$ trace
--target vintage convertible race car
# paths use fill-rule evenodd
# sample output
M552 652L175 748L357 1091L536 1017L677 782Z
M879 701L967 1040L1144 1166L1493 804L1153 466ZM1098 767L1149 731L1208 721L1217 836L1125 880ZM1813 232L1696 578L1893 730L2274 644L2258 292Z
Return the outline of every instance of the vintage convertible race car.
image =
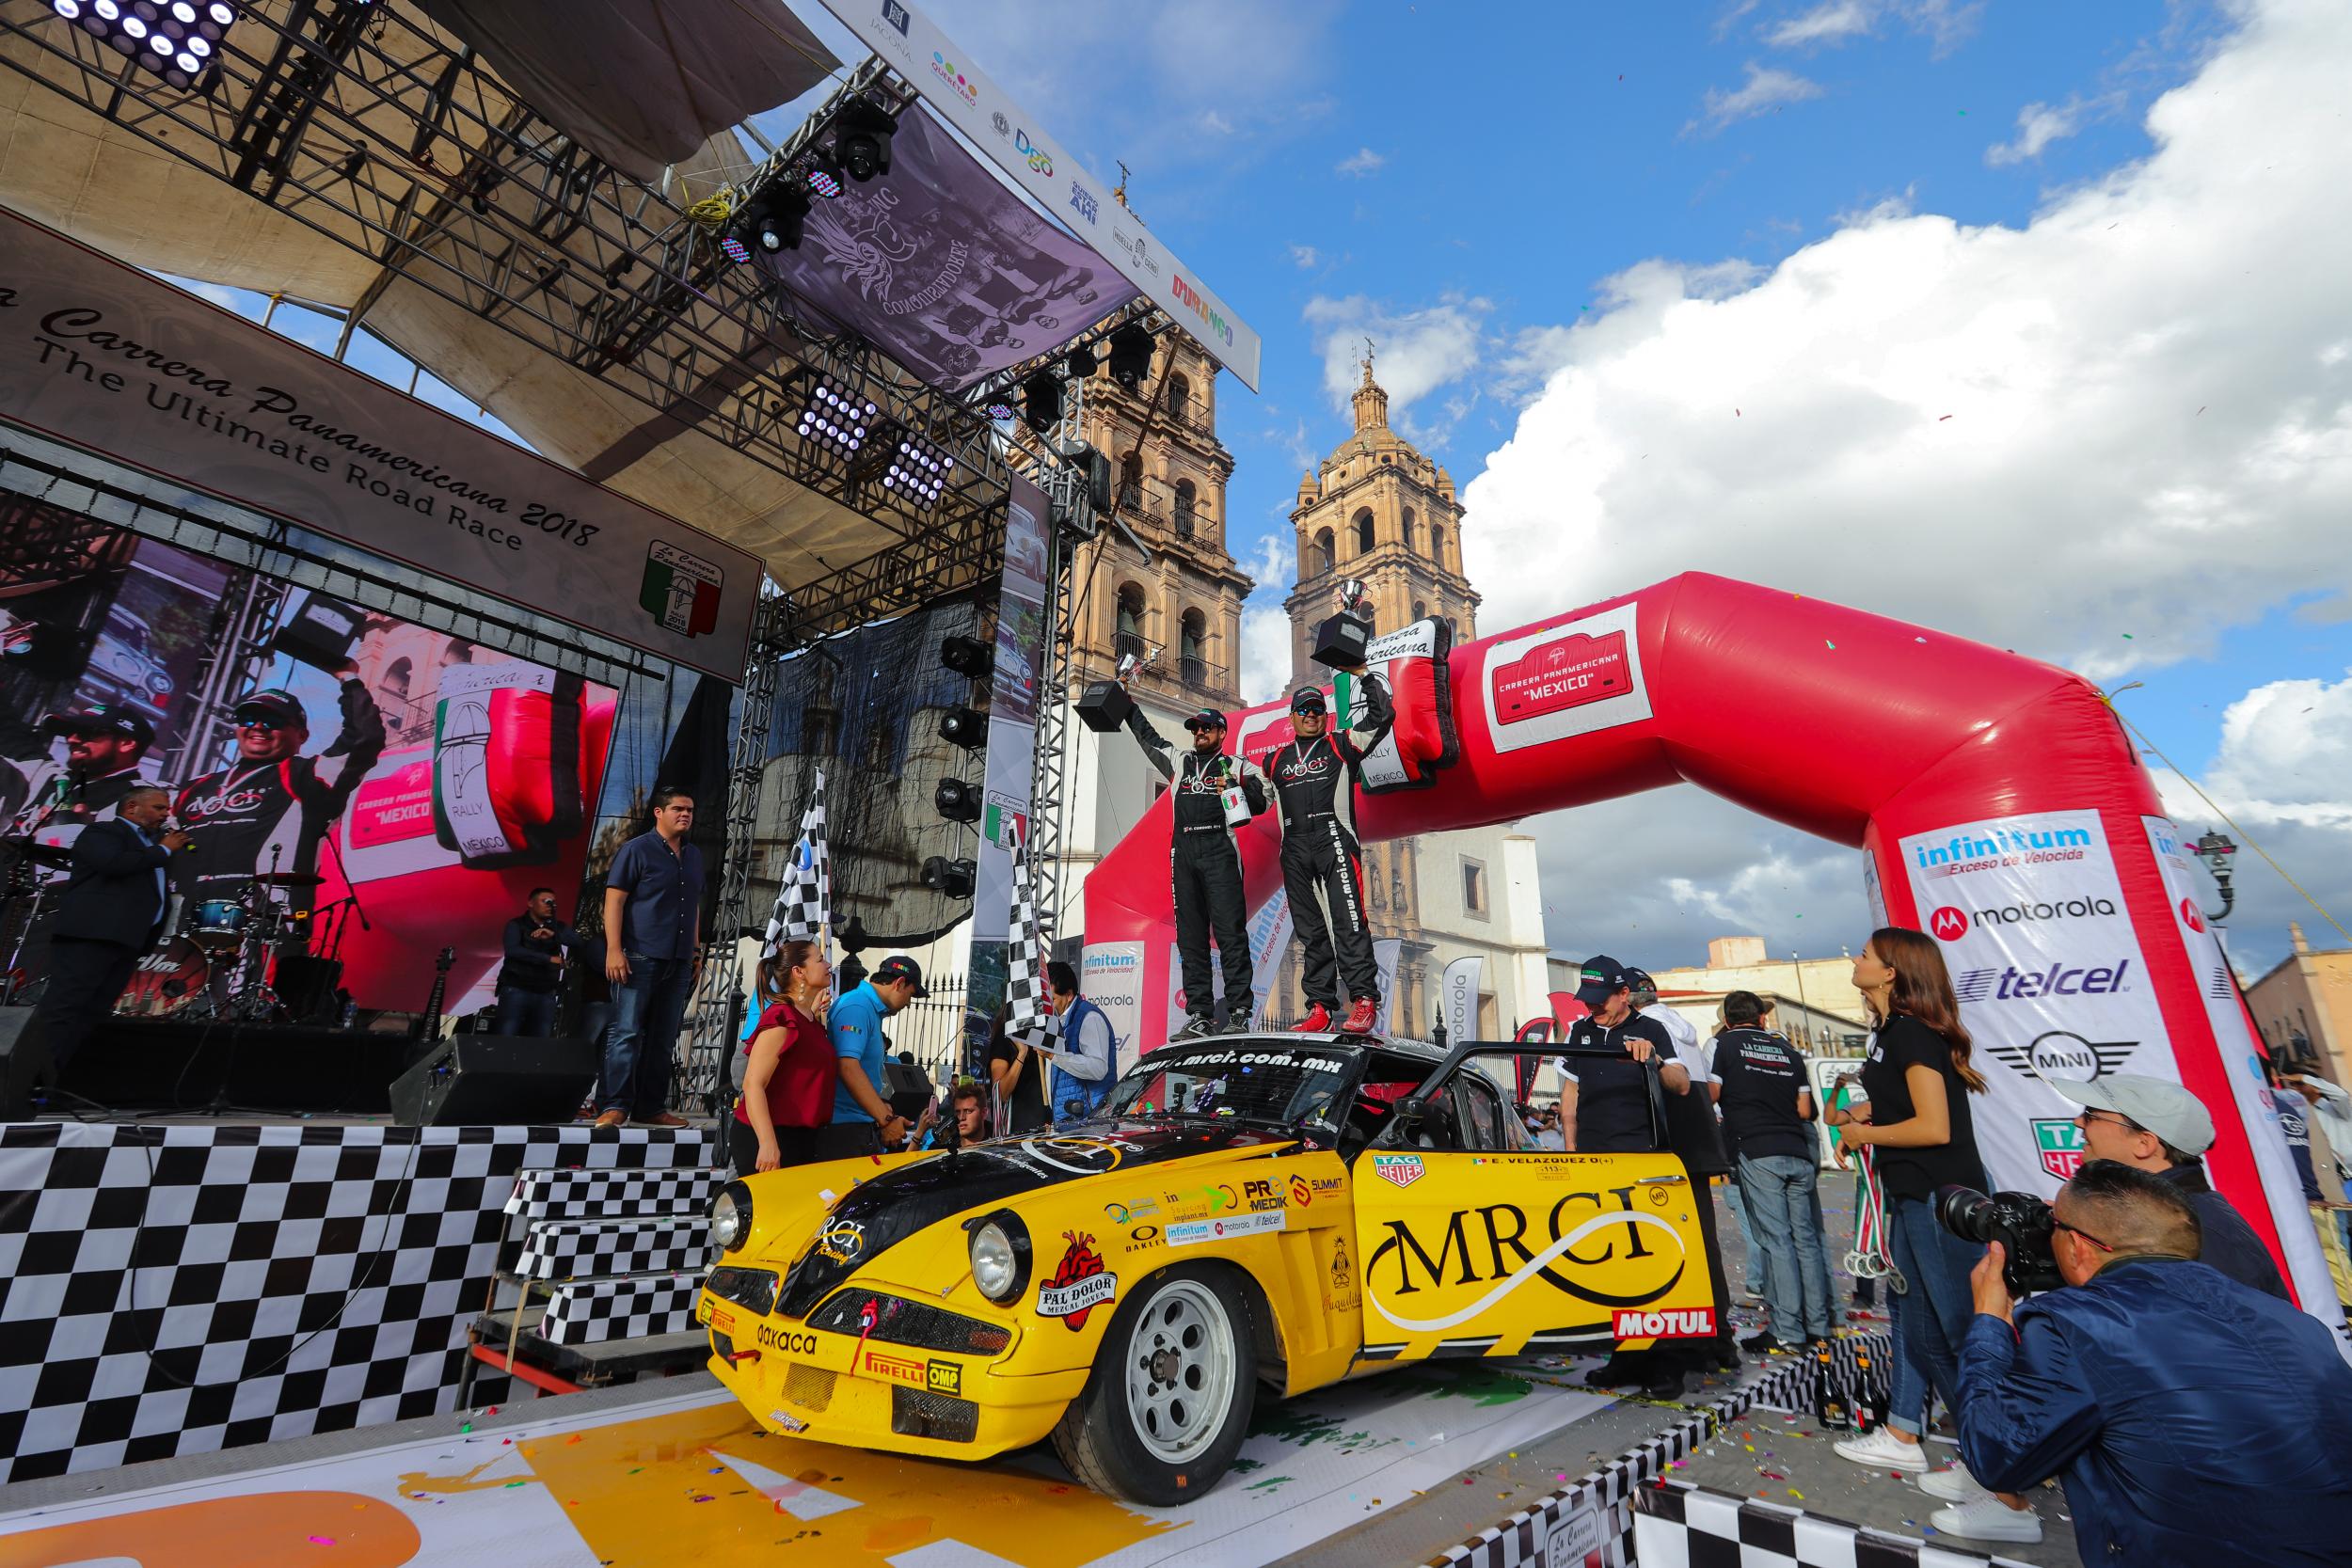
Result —
M1691 1180L1672 1154L1578 1155L1533 1150L1485 1062L1559 1048L1466 1042L1445 1055L1424 1046L1295 1036L1230 1036L1156 1051L1124 1075L1097 1120L946 1152L838 1162L756 1175L724 1187L711 1209L720 1259L697 1302L718 1375L769 1430L816 1440L940 1457L978 1459L1051 1438L1073 1473L1100 1491L1147 1505L1177 1505L1205 1494L1232 1464L1261 1392L1279 1398L1426 1357L1515 1355L1712 1335L1715 1325Z

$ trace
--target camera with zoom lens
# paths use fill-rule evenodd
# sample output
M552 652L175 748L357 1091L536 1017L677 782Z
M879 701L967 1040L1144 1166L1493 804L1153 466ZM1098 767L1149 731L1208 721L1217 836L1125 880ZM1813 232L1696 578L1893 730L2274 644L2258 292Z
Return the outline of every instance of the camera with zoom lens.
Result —
M1989 1195L1956 1184L1938 1187L1932 1204L1937 1222L1953 1235L1982 1244L1999 1242L2004 1249L2004 1277L2011 1296L2019 1297L2058 1288L2066 1283L2058 1269L2053 1249L2055 1216L2051 1205L2029 1194L2004 1192Z

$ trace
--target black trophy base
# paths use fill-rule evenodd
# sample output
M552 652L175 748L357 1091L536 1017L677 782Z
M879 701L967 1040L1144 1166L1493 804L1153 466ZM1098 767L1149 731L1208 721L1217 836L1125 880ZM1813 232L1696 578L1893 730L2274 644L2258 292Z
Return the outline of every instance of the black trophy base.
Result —
M1373 628L1369 623L1356 616L1341 613L1328 618L1318 627L1311 656L1316 662L1336 669L1361 668L1367 661L1368 648L1373 637Z
M1092 731L1107 734L1119 731L1136 705L1122 686L1112 680L1101 680L1090 684L1075 706L1083 722Z

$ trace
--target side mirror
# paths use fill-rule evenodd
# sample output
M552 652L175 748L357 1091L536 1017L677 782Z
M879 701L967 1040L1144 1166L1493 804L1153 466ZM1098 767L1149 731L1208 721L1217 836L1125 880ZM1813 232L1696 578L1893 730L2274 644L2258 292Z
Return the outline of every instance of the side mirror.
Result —
M1416 1094L1403 1098L1395 1102L1394 1114L1399 1127L1409 1128L1417 1126L1426 1117L1428 1111L1427 1097Z

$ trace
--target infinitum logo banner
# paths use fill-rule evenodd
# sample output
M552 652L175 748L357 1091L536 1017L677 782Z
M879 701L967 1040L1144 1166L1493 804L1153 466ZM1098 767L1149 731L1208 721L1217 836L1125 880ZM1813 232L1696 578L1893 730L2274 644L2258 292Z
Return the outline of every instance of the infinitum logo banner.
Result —
M2117 1071L2174 1075L2162 1018L2138 939L2126 911L2111 846L2096 811L2037 814L1956 824L1904 837L1896 853L1908 875L1918 918L1944 957L1974 1049L1971 1061L1992 1085L1971 1117L1993 1180L2001 1185L2048 1194L2061 1178L2036 1123L2064 1122L2077 1108L2049 1088L2052 1080L2094 1078Z

